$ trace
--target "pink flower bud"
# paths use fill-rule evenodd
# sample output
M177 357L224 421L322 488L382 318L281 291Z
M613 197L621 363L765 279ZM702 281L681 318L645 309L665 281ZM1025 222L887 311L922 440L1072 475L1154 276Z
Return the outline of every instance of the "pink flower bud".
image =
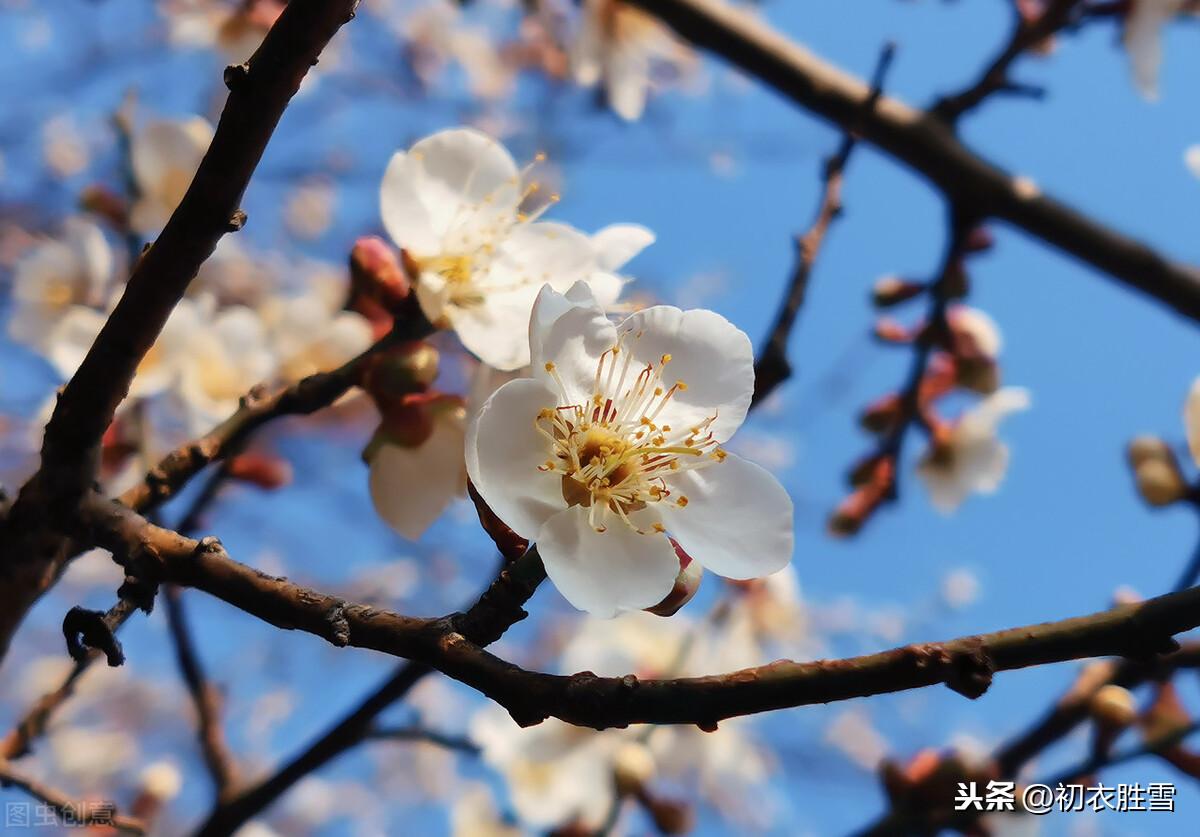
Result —
M673 538L669 539L679 559L680 569L672 589L664 599L652 607L646 608L647 612L666 617L674 615L694 597L700 586L703 574L703 567L692 559Z
M923 283L892 276L886 276L878 279L873 288L872 295L873 304L879 308L891 307L918 296L926 291L927 285Z
M236 456L229 461L228 474L233 479L251 484L266 490L274 490L287 485L293 480L293 470L291 464L285 459L279 456L260 452L248 452Z
M358 239L353 246L350 257L350 267L352 286L355 295L370 299L390 310L408 298L411 292L411 284L394 250L380 238L375 236L366 236Z
M900 344L912 343L915 334L894 319L884 317L878 320L875 325L874 332L876 338L884 342Z

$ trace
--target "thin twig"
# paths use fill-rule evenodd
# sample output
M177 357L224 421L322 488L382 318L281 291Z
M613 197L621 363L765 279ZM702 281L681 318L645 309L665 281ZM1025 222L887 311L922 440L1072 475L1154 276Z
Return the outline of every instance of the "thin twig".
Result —
M787 356L788 344L796 321L805 299L810 278L819 252L830 226L843 211L842 190L845 170L858 137L850 127L843 134L838 151L825 162L823 184L815 219L808 230L795 238L795 266L769 336L755 364L755 380L752 404L765 398L792 375L793 370ZM882 88L895 53L895 44L888 42L881 52L873 77L871 92L863 106L864 112L872 109L882 92Z
M385 740L407 742L426 742L448 749L471 755L478 755L480 751L479 746L465 737L448 734L416 725L400 727L383 727L372 729L367 737L373 740Z
M109 803L94 803L72 800L68 795L21 772L5 761L0 760L0 787L11 787L19 789L54 811L64 824L69 826L110 827L122 832L138 835L146 834L146 826L140 819L118 815L115 804Z

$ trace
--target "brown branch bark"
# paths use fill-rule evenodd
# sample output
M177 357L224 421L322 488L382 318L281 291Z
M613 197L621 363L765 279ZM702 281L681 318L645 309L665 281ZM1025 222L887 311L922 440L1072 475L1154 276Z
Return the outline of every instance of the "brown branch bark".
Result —
M427 665L410 661L398 667L389 678L356 707L279 770L218 805L198 831L198 837L230 834L251 818L270 806L297 782L380 731L375 726L376 719L390 706L400 699L423 677L433 670ZM489 644L526 615L523 607L546 576L536 550L531 550L504 569L471 609L459 620L468 636L481 645Z
M108 804L100 806L72 799L61 791L24 774L5 761L0 760L0 787L12 787L17 788L53 810L67 825L101 828L108 826L120 832L138 835L146 834L146 826L140 819L118 815L114 805Z
M851 659L802 663L786 661L711 677L639 681L636 677L600 678L589 673L561 676L525 671L489 654L480 647L498 637L504 626L487 614L511 610L511 595L494 586L469 613L424 620L353 603L266 575L233 561L215 538L195 541L155 526L121 505L98 498L85 506L87 522L101 544L114 551L130 573L150 580L197 587L278 627L309 632L336 645L368 648L428 665L472 687L506 707L520 724L534 724L552 716L577 725L604 728L639 723L686 723L709 727L727 717L942 684L973 698L985 693L993 672L1084 658L1111 656L1147 657L1172 648L1174 635L1200 626L1200 589L1196 588L1085 616L934 643L908 646Z
M68 525L95 477L100 441L128 389L138 366L193 277L224 234L240 227L246 218L238 208L242 194L284 110L310 66L343 23L352 18L356 0L292 0L248 63L225 71L230 93L211 144L182 200L158 238L137 263L120 300L74 376L63 389L45 433L40 469L22 489L0 533L0 658L29 607L50 586L73 553L72 544L54 529Z
M221 721L222 698L215 685L208 680L190 634L180 588L169 584L163 592L168 623L176 653L177 664L197 714L198 736L204 761L213 783L217 798L225 798L230 792L237 778L236 764L225 737Z
M990 163L963 145L943 119L884 95L864 117L863 105L871 94L868 85L794 43L762 21L721 0L629 0L666 22L687 40L722 57L807 110L842 127L858 125L862 138L922 175L954 205L971 214L1004 220L1138 291L1159 300L1185 316L1200 322L1200 268L1172 261L1145 244L1105 226Z

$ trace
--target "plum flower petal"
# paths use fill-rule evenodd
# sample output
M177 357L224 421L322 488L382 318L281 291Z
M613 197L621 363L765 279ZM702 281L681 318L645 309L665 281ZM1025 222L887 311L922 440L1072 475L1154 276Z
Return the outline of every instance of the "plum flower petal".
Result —
M1125 48L1129 56L1135 85L1143 97L1150 100L1158 99L1158 79L1163 57L1162 41L1163 30L1172 18L1184 11L1188 4L1188 0L1134 0L1125 18L1122 36Z
M540 189L536 182L525 182L528 169L521 171L500 143L475 130L459 129L436 133L393 157L381 186L381 211L384 224L394 241L402 248L415 275L417 300L430 323L454 329L465 346L485 363L504 372L529 364L529 349L525 336L531 308L544 283L560 291L593 277L608 304L614 303L624 281L612 273L646 243L647 232L611 232L597 240L565 224L538 220L558 199L550 195L534 212L522 210Z
M679 559L666 537L650 537L628 526L614 526L598 538L587 508L573 505L550 518L537 534L537 545L549 578L568 601L578 608L600 617L611 617L624 610L634 610L652 606L660 601L670 592L679 571Z
M131 224L138 232L149 235L161 229L182 199L214 135L213 126L200 116L186 119L152 121L133 136L131 151L133 173L140 195L132 209Z
M918 474L928 489L935 508L945 514L952 513L972 493L990 494L997 490L1005 475L1009 459L1009 450L997 437L998 424L1008 415L1030 408L1029 392L1021 388L1009 387L997 391L963 414L954 427L947 444L933 447L926 453L918 467Z
M455 410L440 411L434 418L432 435L419 446L409 447L391 444L380 444L370 462L369 488L374 507L382 519L408 540L417 540L433 524L451 502L465 490L463 466L463 449L465 433L465 412L461 407Z
M472 482L499 518L522 537L533 538L547 521L563 507L560 480L550 473L536 470L547 455L545 440L538 431L532 419L542 410L552 408L557 402L555 394L541 383L530 379L517 379L502 386L489 398L468 430L466 449L467 470ZM530 469L531 460L536 464Z
M780 483L764 468L729 453L718 467L685 472L674 482L689 501L686 509L671 508L672 515L664 521L683 548L704 567L727 578L742 580L772 575L787 566L793 549L792 502Z

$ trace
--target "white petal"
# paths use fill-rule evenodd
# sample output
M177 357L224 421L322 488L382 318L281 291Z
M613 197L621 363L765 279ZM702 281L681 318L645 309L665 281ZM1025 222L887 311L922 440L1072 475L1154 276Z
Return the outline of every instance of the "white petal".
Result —
M436 254L440 246L440 238L434 231L429 213L420 199L418 192L419 169L404 152L396 152L388 163L380 189L381 218L386 231L395 243L419 258Z
M613 311L616 307L625 286L629 281L625 278L609 272L598 272L590 275L585 281L600 308L606 311Z
M608 55L605 81L608 100L614 112L627 121L636 121L643 113L648 95L650 80L650 59L648 53L637 44L618 39L611 47Z
M1195 144L1186 149L1184 156L1185 165L1194 176L1200 178L1200 144Z
M1125 46L1130 58L1135 84L1142 95L1149 100L1156 99L1159 70L1162 62L1162 30L1170 18L1180 10L1182 3L1177 0L1137 0L1125 20L1123 36Z
M1200 376L1193 382L1184 405L1183 416L1186 435L1190 452L1195 462L1200 466Z
M537 470L551 456L550 442L536 430L535 421L540 409L557 407L555 394L538 382L530 379L519 379L505 384L491 396L469 428L466 445L466 461L470 479L494 513L521 537L534 538L544 523L564 507L560 477Z
M551 284L556 290L565 291L578 281L584 279L596 269L596 251L591 239L580 231L566 224L555 222L538 222L516 226L502 242L495 262L478 284L484 292L497 287L531 286L535 291L545 284Z
M1005 387L984 398L962 416L955 430L955 445L965 445L974 440L990 438L994 436L999 423L1010 414L1026 410L1031 406L1031 397L1028 390L1018 387Z
M582 404L591 394L600 354L617 344L617 330L591 297L590 289L581 283L572 288L566 297L550 297L551 290L543 290L545 305L562 306L564 298L570 305L563 313L551 320L548 306L531 319L531 374L555 392L559 391L556 379L545 368L546 363L554 363L557 379L565 388L562 404Z
M499 142L474 129L454 129L437 133L418 142L410 150L407 156L419 173L415 184L418 196L428 213L432 229L442 237L442 248L448 252L466 252L495 237L498 228L511 222L521 199L519 171L512 157Z
M408 448L387 444L380 446L370 464L369 487L374 506L380 517L405 538L416 541L439 516L460 491L463 484L463 457L465 430L462 418L446 417L435 422L432 435L418 448Z
M526 285L503 292L491 293L483 304L460 307L449 303L442 308L442 313L466 348L483 362L501 371L511 371L528 365L530 361L528 340L526 336L530 314L535 298L535 286ZM421 302L423 311L430 317L430 308L437 304L436 298ZM418 286L418 299L423 300Z
M108 283L112 275L114 259L112 250L98 225L80 218L68 218L64 225L66 241L76 254L85 284L81 301L91 305L99 304L104 298Z
M614 271L620 268L655 241L655 234L647 228L636 224L613 224L598 231L591 238L598 255L598 266L605 271Z
M172 210L186 189L213 137L213 127L200 116L181 120L160 120L151 122L133 136L131 152L133 172L139 187L145 195L154 197L167 204L168 210Z
M69 379L76 371L105 323L106 317L100 312L84 306L72 306L52 328L47 345L47 358L63 379Z
M655 306L633 314L618 326L625 347L636 361L658 365L662 356L670 354L671 358L662 375L666 387L683 380L688 389L676 393L660 415L659 422L680 428L697 424L716 414L711 430L719 443L727 440L743 422L749 407L754 385L753 351L748 336L719 314L703 309L685 311L669 306Z
M603 5L608 0L585 0L585 6L580 21L580 28L570 46L568 55L572 74L576 83L587 88L599 82L602 74L602 64L605 47L604 26L601 16L604 12Z
M688 554L706 569L728 578L745 579L767 576L788 565L793 551L793 504L787 493L774 476L760 466L728 453L723 461L673 477L668 483L675 495L688 497L685 508L663 504L673 509L664 519L664 524Z
M601 617L610 617L624 610L637 610L657 604L671 589L679 570L679 559L667 538L650 530L648 534L641 534L613 518L605 533L596 532L589 522L589 510L581 506L574 506L551 517L537 535L536 542L548 576L567 601L577 608Z

